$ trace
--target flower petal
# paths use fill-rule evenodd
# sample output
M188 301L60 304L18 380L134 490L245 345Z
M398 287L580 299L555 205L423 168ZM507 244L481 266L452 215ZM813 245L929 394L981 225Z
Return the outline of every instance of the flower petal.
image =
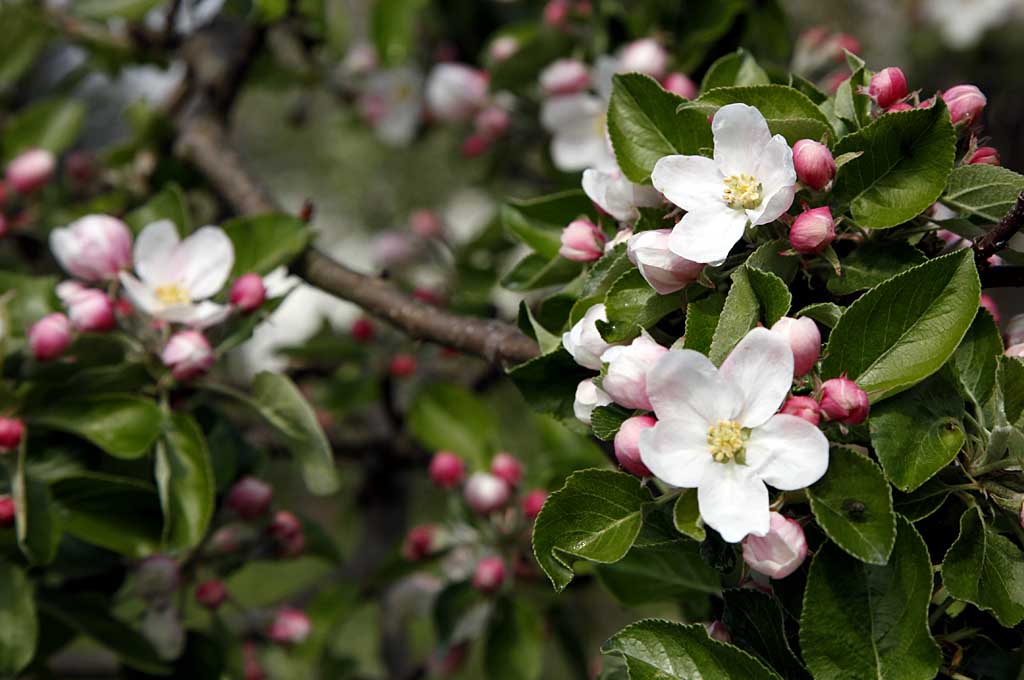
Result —
M655 477L673 486L691 488L699 486L708 467L716 465L710 453L707 441L707 425L699 419L671 419L658 421L654 426L641 432L639 442L640 458Z
M716 263L725 259L734 245L742 238L747 221L747 216L743 211L730 208L723 203L690 211L673 228L669 243L670 249L679 256L698 263Z
M732 543L739 542L749 534L760 536L768 534L770 523L769 499L767 487L760 479L753 475L747 466L730 463L726 464L713 463L709 465L698 489L698 502L700 514L705 523L720 533L723 539Z
M762 185L763 201L757 210L747 212L753 225L765 224L775 220L790 208L795 192L796 176L791 148L781 135L776 135L767 144L758 160L758 167L755 175Z
M712 129L714 140L714 159L722 175L747 174L757 177L757 167L763 149L770 142L772 137L763 115L754 107L738 102L721 107L715 114L712 123Z
M722 197L724 190L723 179L714 160L700 156L670 155L662 158L657 161L651 175L652 185L675 205L691 211L723 204Z
M605 103L595 96L585 93L579 93L568 95L553 97L544 101L541 108L541 121L544 128L551 132L557 132L577 130L584 126L589 127L592 120L605 111Z
M589 167L606 168L613 166L615 162L613 155L604 136L599 136L592 131L584 130L556 133L551 142L551 151L552 161L558 169L567 172L579 171Z
M729 420L742 402L742 395L726 380L720 375L718 370L706 356L692 350L672 350L660 358L647 373L647 391L655 412L660 420L696 421L702 429L705 443L708 428L720 420Z
M178 273L174 270L173 253L180 240L177 230L173 222L165 219L147 225L137 237L134 248L134 267L141 280L152 285L175 281Z
M818 481L826 472L829 459L829 442L820 429L799 417L778 413L762 425L753 429L746 445L746 462L755 475L774 487L783 490L801 489Z
M126 272L120 272L120 281L129 299L134 307L151 316L161 309L162 305L156 297L151 289L134 276Z
M788 341L764 328L755 328L750 331L734 348L722 364L719 374L742 395L741 407L735 417L742 427L752 428L761 425L778 411L790 388L793 376L793 354Z
M197 304L182 305L166 308L159 313L160 317L167 321L184 324L200 330L217 324L224 320L230 315L232 310L230 306L218 304L210 301L203 301Z
M199 229L180 243L174 254L175 268L180 274L180 280L187 287L192 300L201 300L209 297L221 290L228 279L234 263L234 251L232 241L220 227L207 226Z

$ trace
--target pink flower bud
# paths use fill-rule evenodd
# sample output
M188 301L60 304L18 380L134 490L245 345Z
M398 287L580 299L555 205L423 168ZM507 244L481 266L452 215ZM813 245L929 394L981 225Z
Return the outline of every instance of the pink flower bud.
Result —
M579 321L567 332L563 334L562 341L563 346L579 365L596 370L602 370L602 355L611 345L602 338L596 324L598 320L607 322L606 307L602 302L590 307Z
M436 530L433 525L420 525L411 528L407 534L403 543L402 550L402 554L405 559L411 561L418 561L425 558L434 552Z
M805 185L815 190L822 190L826 188L835 176L837 167L831 153L825 145L809 139L800 139L793 145L793 160L796 173L800 181Z
M869 401L867 393L854 382L844 376L828 380L822 385L820 404L822 411L828 419L849 425L861 424L867 417L869 412Z
M435 238L440 237L443 233L444 225L440 217L432 210L424 208L413 211L410 215L409 220L410 230L414 233L422 238Z
M9 528L13 526L15 522L15 516L16 512L15 503L10 495L0 495L0 528Z
M122 221L106 215L88 215L74 221L66 227L54 229L49 236L50 248L60 265L70 274L83 281L96 282L116 277L119 271L131 266L132 260L132 233Z
M281 558L291 558L299 555L305 550L305 535L301 521L291 512L282 510L274 513L270 523L266 529L266 533L275 545L275 554Z
M493 594L499 590L505 579L505 564L501 557L494 556L482 558L477 564L475 570L472 580L473 587L484 594Z
M695 83L686 75L680 72L674 72L667 75L662 81L662 86L666 91L671 92L687 99L693 99L697 95L698 89Z
M1004 352L1005 357L1018 358L1024 358L1024 342L1008 346Z
M506 481L490 473L479 472L470 476L466 483L464 490L465 500L474 511L482 515L487 515L503 507L509 500L511 493L511 488Z
M797 318L783 317L772 326L771 332L785 339L789 344L793 352L794 360L794 377L802 376L812 369L820 356L821 348L821 335L816 324L812 319L805 317Z
M230 524L220 528L213 533L206 545L206 550L212 555L228 555L237 552L242 545L244 536L247 532L245 527Z
M164 600L171 595L178 589L180 582L179 564L174 560L161 554L144 559L139 565L134 577L135 592L143 599L149 602Z
M414 374L417 367L417 363L415 357L406 353L400 353L393 356L389 364L389 373L396 378L403 378L408 377Z
M351 335L357 342L366 343L373 339L375 333L375 329L372 321L366 318L359 318L352 324L351 331Z
M262 305L266 298L266 289L262 279L257 273L247 273L238 278L232 285L230 293L230 303L244 312L254 311Z
M580 382L577 388L573 407L576 418L585 424L590 425L592 411L599 406L604 406L613 402L612 398L603 390L597 386L593 379L588 379Z
M240 517L247 520L251 520L261 516L268 510L273 496L272 487L267 483L250 475L241 479L234 484L228 494L225 504Z
M791 574L800 567L807 555L807 544L801 524L774 511L770 515L770 525L768 533L764 536L748 535L742 542L744 560L752 570L775 579L781 579Z
M709 637L714 640L727 643L731 642L731 637L723 622L719 620L715 620L705 626Z
M546 25L556 28L561 28L566 24L571 8L568 0L550 0L545 6L543 12L543 20Z
M907 103L903 102L899 102L894 104L887 108L885 112L889 113L905 111L909 111L914 109L914 107Z
M439 120L447 122L456 122L468 120L486 101L488 86L488 77L483 71L458 63L438 63L432 70L427 80L425 91L426 102L431 115Z
M661 79L666 73L669 56L664 47L653 38L643 38L629 43L622 48L619 61L619 70L623 72L637 72L649 75L656 79Z
M982 293L979 302L979 307L988 311L995 321L997 325L1001 323L1001 314L997 303L991 296L986 293Z
M0 453L4 452L13 451L19 447L23 438L25 430L23 421L17 418L7 417L0 417Z
M677 291L698 280L704 265L680 257L669 249L669 239L672 229L642 231L630 237L628 242L627 253L630 260L637 266L645 280L660 294L668 294Z
M67 307L71 324L76 330L84 332L103 332L113 329L117 323L114 311L114 304L104 292L96 289L83 288L65 297L62 296Z
M810 397L806 396L790 396L786 401L779 413L796 416L803 419L816 426L820 423L820 407L817 401Z
M627 472L641 478L651 477L651 472L643 462L640 455L639 443L640 435L644 430L654 426L657 422L652 416L634 416L624 421L621 425L613 440L615 456L620 466Z
M629 345L612 347L603 353L601 358L603 362L608 364L607 371L602 383L602 388L617 403L628 408L653 410L647 391L647 373L662 356L667 353L668 349L656 342L645 331Z
M310 619L303 611L293 608L286 607L277 612L267 631L268 638L279 644L289 645L302 643L310 634L312 625Z
M588 219L583 218L572 221L562 232L559 254L567 259L579 262L588 262L599 259L601 257L606 239L600 228Z
M452 489L463 481L465 474L465 465L461 458L455 454L447 451L440 451L435 453L429 466L429 474L434 484L443 489Z
M52 152L38 148L22 152L7 164L5 181L18 192L24 194L32 193L46 184L53 176L56 166L56 158Z
M222 581L215 579L211 579L198 585L195 592L195 598L200 605L212 611L217 610L227 598L227 589Z
M789 240L794 250L802 254L813 254L820 253L831 244L835 237L835 224L828 206L806 210L796 218L790 228Z
M511 119L508 111L499 106L488 106L480 111L474 118L474 128L477 133L482 136L491 139L495 139L502 136L509 128Z
M529 492L523 499L522 503L523 513L526 518L531 521L538 516L549 494L546 490L540 489L536 489Z
M251 642L244 642L242 648L243 652L244 674L244 680L266 680L266 675L260 663L256 645Z
M906 97L908 92L907 81L901 69L897 67L888 67L878 72L871 78L868 91L870 96L874 98L879 107L886 109Z
M520 48L519 40L511 36L502 36L495 39L488 47L488 55L491 60L499 63L505 61L515 54Z
M942 98L949 109L952 122L957 125L970 125L978 116L987 104L987 97L974 85L965 84L955 86L943 92Z
M1001 160L997 150L993 147L989 146L984 146L976 149L975 151L967 161L968 164L986 164L998 166L1001 165Z
M212 348L203 334L194 330L181 330L171 336L161 354L161 361L171 369L172 374L177 380L184 381L190 380L203 374L215 363L215 356Z
M493 458L491 464L491 473L495 476L505 481L509 486L514 487L518 486L522 479L523 475L523 465L517 458L506 452L499 452Z
M553 96L571 94L587 89L590 84L590 75L586 65L576 59L565 58L556 60L540 72L539 81L541 88L545 96Z
M487 151L491 144L491 139L483 134L475 133L466 137L461 147L461 153L464 158L470 159L479 157Z
M85 185L92 181L97 175L99 168L95 154L88 151L73 151L66 156L65 161L65 169L68 177L74 182L80 185Z
M52 313L45 316L29 328L28 339L30 348L33 355L38 361L48 361L56 358L65 352L71 342L71 327L69 319L63 313Z

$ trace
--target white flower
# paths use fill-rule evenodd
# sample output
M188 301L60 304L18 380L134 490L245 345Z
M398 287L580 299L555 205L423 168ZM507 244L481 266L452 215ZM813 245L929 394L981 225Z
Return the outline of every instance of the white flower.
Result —
M162 220L148 225L139 236L134 247L134 265L138 278L122 271L120 280L132 302L137 308L155 318L202 328L218 323L230 313L230 307L206 300L221 290L227 281L234 263L234 254L232 242L221 228L212 226L202 227L184 240L180 239L173 223L168 220Z
M744 337L718 369L706 356L690 350L670 350L648 373L647 390L659 423L641 435L640 450L643 463L662 481L678 487L697 488L700 513L706 524L717 530L727 542L738 542L748 535L765 536L770 527L767 483L783 491L804 488L821 478L828 466L828 441L818 428L795 416L777 413L792 384L793 354L787 342L763 328L755 328Z
M607 101L592 94L584 92L549 98L542 103L541 122L545 129L552 133L551 150L552 160L558 169L568 172L582 170L589 167L600 168L614 167L615 161L606 130Z
M367 78L366 87L358 102L360 111L368 119L379 139L385 143L394 146L406 146L412 141L418 126L423 107L421 91L422 78L416 70L406 67L401 67L375 72Z
M467 120L486 103L488 84L487 76L483 72L465 65L456 63L439 63L431 71L426 82L426 98L429 110L437 119L448 122L457 122Z
M639 218L639 207L657 207L663 201L660 194L655 188L635 184L628 180L616 166L605 169L590 168L584 171L582 179L582 186L587 196L603 210L617 220L623 222L634 221Z
M678 256L669 249L670 229L640 231L628 240L627 256L638 268L645 280L660 294L669 294L680 290L690 283L697 281L705 265L690 261Z
M650 410L652 406L648 398L646 380L650 369L668 350L653 339L645 330L628 345L611 347L602 355L601 360L608 365L607 372L602 382L602 389L617 403L628 408Z
M673 230L669 246L677 255L696 262L710 263L723 261L735 243L741 239L747 224L760 225L774 221L788 210L794 198L796 179L791 149L781 135L772 136L764 118L756 108L737 103L721 107L713 119L714 157L671 155L658 160L652 173L652 183L669 201L688 211Z
M576 390L573 409L575 417L584 424L590 425L592 413L597 407L611 404L613 400L606 392L596 385L593 378L580 381Z
M600 370L602 366L601 357L612 345L602 338L596 326L598 320L607 322L606 308L603 302L592 306L587 310L583 318L578 321L569 332L563 334L562 343L565 348L579 365L596 370Z
M947 44L956 49L964 49L972 46L978 42L987 30L1007 21L1014 9L1015 0L927 0L923 4L923 14L929 21L937 26Z

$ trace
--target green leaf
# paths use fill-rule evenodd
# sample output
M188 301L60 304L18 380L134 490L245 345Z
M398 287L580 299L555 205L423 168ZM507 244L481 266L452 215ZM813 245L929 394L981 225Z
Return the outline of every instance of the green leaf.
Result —
M912 492L908 493L897 491L893 493L893 503L895 511L913 523L931 515L941 507L950 493L950 488L936 478L932 478Z
M543 669L544 623L540 615L526 598L506 596L498 599L493 615L489 622L486 635L484 662L487 678L495 680L535 680L541 676Z
M697 541L704 541L706 537L706 531L700 516L696 490L683 490L680 493L673 506L673 522L677 531Z
M597 326L603 338L609 342L619 342L631 339L639 334L642 329L647 329L672 312L682 308L683 302L681 293L662 295L653 290L637 269L632 269L618 278L608 291L605 300L608 322L598 321Z
M237 276L251 272L265 274L280 266L288 264L302 253L308 245L312 235L308 224L295 216L270 214L266 215L239 217L228 220L223 225L224 230L233 243L235 259L232 275Z
M561 336L550 332L536 319L532 311L525 300L521 300L519 310L517 317L517 324L522 331L536 340L542 355L556 350L561 345Z
M157 448L155 473L164 514L164 544L173 550L188 551L199 545L206 533L214 512L216 489L210 454L202 432L194 420L186 414L176 414L170 417L164 440Z
M904 271L927 261L923 253L904 241L882 240L872 240L865 243L843 259L841 277L832 273L827 283L828 290L835 295L847 295L871 288Z
M855 558L870 564L883 565L888 561L896 536L896 523L890 486L878 466L865 456L846 448L833 448L830 452L829 466L826 475L807 490L812 512L825 533L833 542Z
M613 78L613 89L608 111L608 131L619 167L627 178L636 183L645 182L650 176L656 162L662 157L675 154L696 155L703 149L711 149L714 145L706 115L696 110L679 108L688 101L673 93L667 92L653 79L645 74L616 74Z
M997 376L999 386L1003 399L1003 412L1007 421L1011 424L1020 427L1024 427L1024 359L1003 356L999 358L999 366Z
M379 0L374 4L371 16L371 36L382 64L386 66L393 66L405 62L411 54L414 46L417 20L419 13L425 4L423 0Z
M455 453L477 468L485 467L494 448L494 438L498 425L495 413L483 402L465 388L453 384L437 383L428 387L418 394L410 407L407 420L407 427L414 437L430 451L447 450Z
M58 402L26 414L26 419L29 423L74 434L88 440L112 456L128 459L141 457L147 452L159 434L163 421L163 415L158 407L150 400L129 395L108 394L104 395L77 397L73 400Z
M849 129L858 130L869 124L871 120L870 111L872 102L869 96L859 91L870 84L865 70L862 66L855 69L851 75L841 83L837 89L835 97L835 114Z
M569 353L561 347L552 352L523 363L509 370L508 373L531 408L543 413L547 413L564 420L574 418L573 404L576 387L582 380L593 377L593 372L577 364Z
M54 292L58 279L52 276L36 277L10 272L0 271L0 295L13 291L13 295L6 304L9 327L5 330L4 335L21 336L25 335L32 324L58 307L58 302Z
M85 117L86 108L84 102L70 98L55 98L36 102L26 107L10 118L3 130L2 140L5 159L9 160L20 152L33 148L42 148L58 154L72 146L78 137Z
M801 138L817 140L833 134L832 127L824 113L802 92L784 85L769 84L738 87L721 87L703 93L692 105L707 115L712 115L719 107L732 103L740 102L757 108L765 118L773 134L782 134L791 145Z
M613 440L623 422L632 416L634 411L626 409L616 404L595 407L591 415L591 426L594 436L603 441L609 441Z
M700 90L705 92L714 88L734 86L762 85L771 83L768 75L757 63L753 56L741 47L736 52L722 56L711 65L706 72L701 84Z
M706 355L710 352L715 331L718 325L727 297L719 293L715 293L711 295L687 304L685 332L683 340L685 349L692 349Z
M754 268L765 272L774 274L786 282L792 282L801 265L801 258L795 254L782 254L787 251L791 251L791 246L786 239L775 239L761 244L747 259L745 263L748 267Z
M889 480L903 492L913 491L944 467L955 457L965 443L965 434L962 422L965 410L963 400L944 372L932 377L911 389L874 407L869 423L872 444Z
M0 560L0 675L7 677L16 677L32 659L35 652L38 635L38 625L32 586L21 569L8 562Z
M117 17L131 21L142 20L150 10L160 5L163 0L76 0L72 7L75 14L86 19L103 20Z
M605 470L590 469L576 472L567 479L564 487L550 495L534 524L533 535L534 554L539 564L550 579L556 591L562 591L573 579L573 563L580 559L601 563L613 563L624 557L636 539L643 522L642 505L651 500L650 494L642 488L638 479L628 474Z
M847 555L833 544L825 544L813 559L806 588L800 623L800 644L805 662L816 680L876 679L927 680L934 678L941 660L940 650L928 631L927 613L932 591L932 571L927 547L912 525L902 518L897 519L897 537L889 562L883 566L865 564Z
M965 394L974 404L983 405L988 401L995 387L999 356L1003 354L1003 345L999 330L994 320L987 310L980 308L950 362L954 373Z
M170 183L141 206L132 211L125 216L124 220L132 229L135 234L140 233L144 227L154 222L166 219L172 222L181 236L191 233L193 227L189 212L187 200L183 191L177 184Z
M7 90L25 75L34 65L46 46L50 38L49 27L41 20L36 12L28 11L22 6L9 4L0 10L0 25L4 25L6 38L4 51L0 58L0 90Z
M846 163L838 171L833 192L838 201L849 205L853 219L858 225L868 228L886 228L902 224L923 212L942 194L953 166L956 136L944 103L938 100L933 107L883 115L861 130L842 138L832 151L836 156L852 152L864 152L861 156Z
M827 355L821 371L825 378L837 377L844 373L867 391L873 403L891 396L919 382L939 369L954 352L975 317L980 297L980 285L970 250L963 250L930 261L889 279L866 293L847 309L830 335Z
M948 206L966 215L976 217L985 222L994 223L999 222L1015 204L1017 196L1024 190L1024 176L1003 167L984 164L973 164L957 167L950 175L947 189L941 200Z
M503 206L500 214L503 228L512 236L546 259L552 259L559 255L561 232L567 224L581 216L586 216L596 221L598 217L593 204L582 190L576 189L530 199L515 199L510 201L509 205Z
M16 508L15 523L19 547L29 562L34 565L43 565L51 563L56 556L61 536L61 526L48 486L42 481L29 476L26 469L26 452L23 448L18 454L18 461L11 489Z
M950 595L960 600L964 600L992 613L1003 627L1013 627L1024 619L1024 553L1011 541L986 524L980 506L966 509L960 520L960 534L944 557L941 569L943 583Z
M771 668L778 670L785 678L796 680L811 678L793 651L786 636L782 609L777 600L770 595L750 588L738 588L724 591L723 596L725 603L723 622L733 644L758 656Z
M767 668L753 656L735 646L711 639L701 624L688 625L655 619L646 619L630 625L610 638L602 647L602 653L621 656L627 664L630 680L780 680L780 676Z
M613 284L627 272L635 268L628 258L627 249L627 244L621 243L594 263L588 272L579 296L581 300L593 297L603 298Z
M732 284L715 331L708 357L719 366L739 341L753 328L762 323L768 328L788 312L792 297L786 284L776 275L752 267L742 266L732 274Z
M500 282L502 286L513 291L528 291L563 284L573 280L580 274L583 266L579 263L559 256L548 258L535 253L531 253L518 262L513 269L503 276Z
M162 515L159 497L153 487L132 479L95 473L84 473L52 483L50 488L55 502L62 511L64 531L84 541L133 558L146 557L158 551L161 545Z
M837 304L829 302L808 305L800 310L796 315L798 317L808 317L824 325L829 328L834 328L838 323L842 315L845 310Z

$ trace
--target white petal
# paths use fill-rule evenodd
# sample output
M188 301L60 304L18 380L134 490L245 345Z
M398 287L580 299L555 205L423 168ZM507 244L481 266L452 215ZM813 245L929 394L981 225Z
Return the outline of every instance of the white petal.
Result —
M659 420L696 421L703 430L705 441L708 428L720 420L730 420L742 402L742 395L726 380L720 375L718 370L706 356L692 350L673 350L666 353L647 373L647 392Z
M217 324L224 320L230 315L232 310L230 306L222 305L208 301L204 301L197 304L175 306L166 308L157 315L167 321L184 324L200 330Z
M828 440L818 427L798 417L785 414L777 414L761 426L753 429L746 445L746 462L755 475L774 487L783 490L801 489L818 481L827 471L829 456Z
M161 309L162 305L149 287L130 274L121 271L120 276L120 281L133 306L143 312L151 316Z
M641 432L639 441L640 455L642 461L656 478L674 486L692 488L700 485L708 467L716 465L711 455L707 441L707 425L699 419L672 419L660 420L652 427Z
M765 147L758 161L758 168L755 175L762 185L763 196L764 200L757 210L747 212L752 224L757 225L772 222L788 210L792 203L795 193L796 176L791 149L782 135L775 135Z
M169 220L160 220L146 226L136 240L134 248L134 267L142 281L153 285L177 280L177 273L173 268L173 253L180 240L175 224Z
M714 463L708 467L698 490L698 503L701 517L707 525L718 531L727 542L736 543L749 534L762 536L768 533L770 525L770 517L768 491L764 483L750 472L747 466L730 463L726 464Z
M234 249L230 239L220 227L207 226L198 230L181 242L174 254L176 270L180 272L181 281L187 288L192 299L197 300L208 298L222 289L228 278L234 263Z
M723 205L722 196L724 191L723 178L714 160L700 156L670 155L658 160L652 172L651 178L653 186L674 204L686 210L692 211L717 205Z
M764 328L755 328L750 331L734 348L722 364L720 371L723 378L742 394L742 405L735 419L744 427L751 428L761 425L777 412L789 391L793 376L793 352L786 340Z
M746 174L756 176L758 161L763 149L771 141L771 134L763 115L754 107L739 103L722 106L715 114L712 123L712 129L714 140L714 159L723 175Z
M614 163L614 157L603 135L595 134L592 124L588 130L556 133L551 142L551 154L554 165L560 170L567 172L579 171L589 167L608 167Z
M723 261L728 255L733 246L742 238L747 221L747 216L743 211L730 208L722 202L716 206L689 212L676 224L672 231L669 242L670 249L679 256L692 261L702 263L715 263Z
M606 107L605 103L595 96L585 93L574 94L549 98L543 102L541 110L541 121L544 128L551 132L568 131L579 129L584 124L589 125L597 115L604 113Z

